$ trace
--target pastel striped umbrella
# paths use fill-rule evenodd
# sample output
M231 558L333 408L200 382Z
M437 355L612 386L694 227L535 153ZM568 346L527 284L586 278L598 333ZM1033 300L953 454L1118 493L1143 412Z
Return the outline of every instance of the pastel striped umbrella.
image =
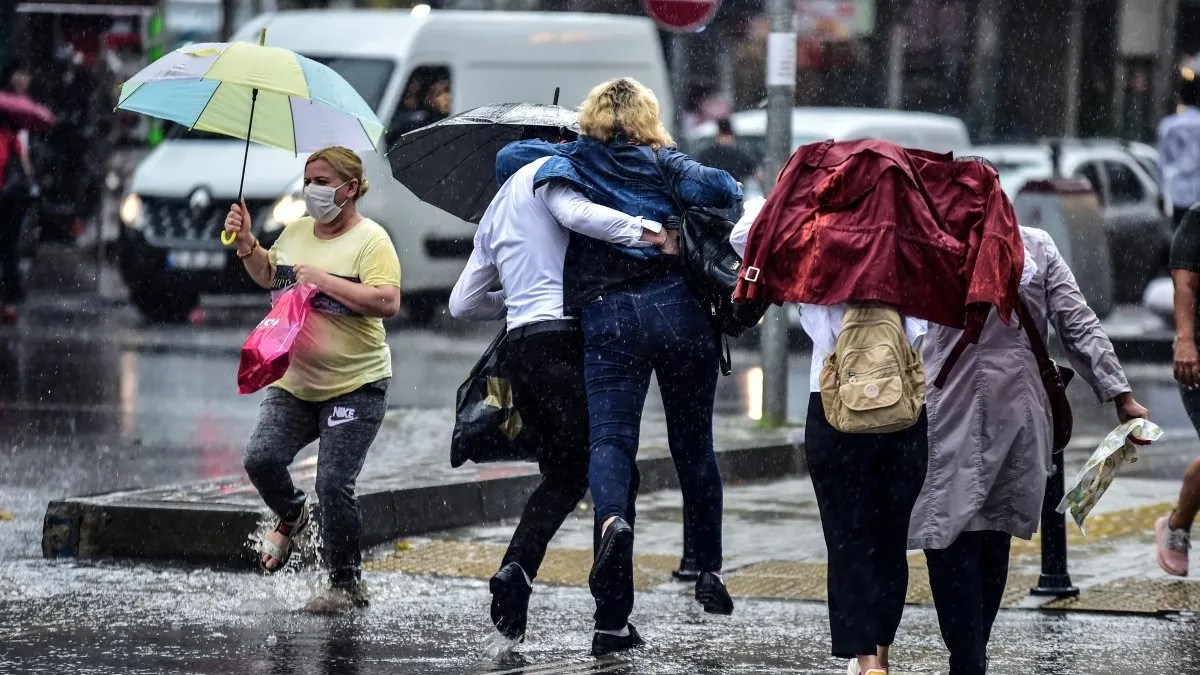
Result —
M378 150L385 130L375 113L350 84L329 67L283 48L265 46L265 28L257 45L245 42L191 44L173 51L143 69L122 86L118 108L172 121L185 127L247 140L242 170L243 184L250 141L298 154L336 145L356 150ZM232 243L222 230L222 240L228 245Z

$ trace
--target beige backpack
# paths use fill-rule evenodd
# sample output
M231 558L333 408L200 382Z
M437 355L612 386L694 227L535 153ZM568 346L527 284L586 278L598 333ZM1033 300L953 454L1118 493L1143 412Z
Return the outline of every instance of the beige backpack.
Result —
M835 347L822 368L820 379L821 396L827 420L837 430L849 434L888 433L906 429L918 422L925 400L925 374L919 357L907 339L901 317L895 308L883 305L864 304L851 306L846 312Z

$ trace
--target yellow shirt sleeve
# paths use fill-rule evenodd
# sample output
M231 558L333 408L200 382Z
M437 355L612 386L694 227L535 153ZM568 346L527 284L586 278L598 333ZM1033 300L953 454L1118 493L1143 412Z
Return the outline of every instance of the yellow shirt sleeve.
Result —
M399 260L391 239L382 231L366 248L360 260L359 271L358 275L361 283L371 286L394 286L399 287L401 283L401 269Z

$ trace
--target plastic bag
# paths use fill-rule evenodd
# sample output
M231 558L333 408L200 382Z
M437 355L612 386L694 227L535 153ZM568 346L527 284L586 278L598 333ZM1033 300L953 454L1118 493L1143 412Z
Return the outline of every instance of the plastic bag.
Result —
M538 433L523 421L513 402L511 385L506 376L502 347L507 333L503 329L492 342L457 392L456 416L451 445L451 466L457 468L469 460L479 464L491 462L514 461L537 461Z
M1077 475L1057 509L1058 513L1065 513L1069 509L1081 532L1085 532L1083 522L1111 484L1120 466L1126 462L1137 462L1137 447L1148 445L1162 436L1162 429L1150 421L1142 419L1133 419L1119 426L1110 432Z
M319 290L314 284L301 284L292 286L280 293L268 315L254 328L242 346L238 375L238 394L251 394L282 378L290 364L291 349L304 323L311 311L311 300Z

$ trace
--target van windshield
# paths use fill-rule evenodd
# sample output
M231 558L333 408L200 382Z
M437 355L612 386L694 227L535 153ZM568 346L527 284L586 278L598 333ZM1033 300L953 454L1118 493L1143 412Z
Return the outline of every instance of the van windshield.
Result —
M380 59L305 55L313 60L328 66L344 78L362 97L373 110L378 111L382 99L395 67L395 62L384 59ZM165 138L172 139L207 140L220 139L229 140L226 136L198 130L188 131L186 127L170 122Z

